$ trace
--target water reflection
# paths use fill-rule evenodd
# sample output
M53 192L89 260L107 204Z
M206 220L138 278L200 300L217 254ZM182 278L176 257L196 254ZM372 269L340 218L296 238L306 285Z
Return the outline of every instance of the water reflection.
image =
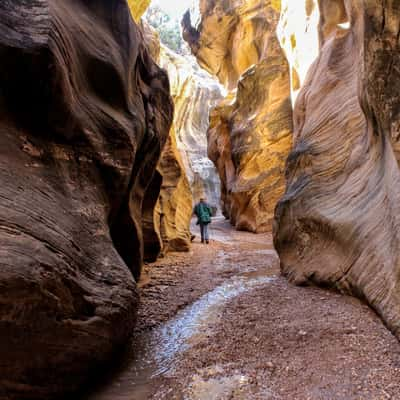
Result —
M91 400L107 400L148 399L152 389L152 380L162 375L173 374L174 364L178 355L211 334L214 326L218 323L226 304L234 298L244 293L271 282L274 278L261 273L245 274L234 277L205 295L190 306L179 312L176 317L150 333L146 333L143 337L138 337L132 344L132 358L119 376L115 378L111 384L90 397Z

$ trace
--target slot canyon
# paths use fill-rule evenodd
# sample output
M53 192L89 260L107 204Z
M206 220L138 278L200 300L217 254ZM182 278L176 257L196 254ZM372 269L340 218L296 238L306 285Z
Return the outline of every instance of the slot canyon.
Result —
M396 184L400 183L400 3L392 0L0 0L0 394L0 400L360 400L400 399L400 222Z

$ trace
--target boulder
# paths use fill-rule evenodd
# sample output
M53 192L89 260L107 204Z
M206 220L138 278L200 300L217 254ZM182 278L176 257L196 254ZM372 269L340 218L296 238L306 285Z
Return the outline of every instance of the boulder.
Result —
M141 33L130 16L126 0L67 0L59 2L34 1L0 2L0 182L0 338L0 399L52 399L73 392L113 356L132 334L138 300L135 278L139 277L143 253L142 204L171 125L173 111L167 76L150 58Z

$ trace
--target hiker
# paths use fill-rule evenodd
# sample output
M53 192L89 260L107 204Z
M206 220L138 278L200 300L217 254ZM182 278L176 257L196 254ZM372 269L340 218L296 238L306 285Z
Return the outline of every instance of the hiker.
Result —
M207 204L205 199L201 198L199 203L197 203L194 209L194 213L197 217L198 218L197 223L197 225L200 225L201 238L201 242L204 243L204 242L208 244L209 242L209 238L208 225L211 221L211 217L212 213L211 207Z

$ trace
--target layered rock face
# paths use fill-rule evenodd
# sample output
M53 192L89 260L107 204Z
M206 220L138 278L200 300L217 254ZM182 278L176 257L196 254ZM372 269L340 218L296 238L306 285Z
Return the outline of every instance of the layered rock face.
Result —
M296 102L295 115L295 146L289 157L287 168L288 187L277 208L274 240L281 259L282 271L294 282L300 284L314 283L332 286L365 299L382 317L395 334L400 338L399 231L400 178L398 145L400 97L398 62L400 58L399 34L400 12L397 2L321 0L319 32L321 44L319 57L312 67ZM350 28L344 29L338 24L347 24Z
M158 167L158 171L162 177L162 185L155 216L156 224L160 233L162 241L162 248L163 254L172 251L189 251L191 239L190 226L190 222L192 214L192 195L190 187L182 161L181 156L177 148L174 126L171 130Z
M0 2L0 182L0 289L0 399L51 399L73 391L105 362L131 335L138 299L134 277L139 277L143 250L142 230L143 197L149 195L148 189L171 123L173 111L166 74L153 62L143 44L142 35L132 20L125 1L81 0L54 2L36 0L28 2Z
M206 134L209 123L208 117L210 108L216 101L222 97L220 85L206 73L200 71L194 60L182 57L160 44L157 32L143 20L143 29L146 41L153 57L167 72L171 83L171 92L175 107L174 122L157 169L161 182L161 189L155 212L152 221L149 214L146 218L145 254L147 261L154 261L161 252L165 253L169 251L189 251L191 239L190 227L193 205L193 200L198 201L200 197L207 197L209 202L213 205L218 206L220 189L218 175L213 164L207 157L207 138ZM156 176L154 184L158 184Z
M196 62L189 57L183 57L162 46L160 61L160 65L167 70L171 86L171 92L174 100L175 108L174 125L178 150L182 156L182 160L192 191L194 201L198 202L201 197L206 197L212 206L219 207L220 197L220 182L217 171L207 155L207 132L209 125L209 111L222 97L222 89L216 81L198 67Z
M290 91L290 75L289 66L277 38L276 32L280 14L280 1L261 0L241 1L217 1L200 1L200 8L202 19L198 29L193 28L190 23L190 16L186 14L183 21L184 35L201 66L217 77L231 92L211 113L208 135L208 151L210 159L216 164L221 180L222 211L236 228L256 232L262 232L271 230L275 204L285 189L284 170L285 161L291 148L292 114Z
M177 104L177 91L174 83L171 89L175 106L175 117L165 146L162 152L155 176L150 186L155 190L149 191L149 196L145 203L150 205L149 211L144 218L145 260L153 263L161 253L165 254L170 251L189 251L191 240L190 225L193 203L191 189L182 159L182 155L178 149L176 134L177 122L176 114L178 109ZM153 58L158 64L167 69L168 63L165 56L168 50L160 44L158 33L144 21L141 22L145 40ZM151 194L158 188L158 195L155 199ZM190 118L190 114L186 114L184 118ZM154 199L157 203L154 209Z

